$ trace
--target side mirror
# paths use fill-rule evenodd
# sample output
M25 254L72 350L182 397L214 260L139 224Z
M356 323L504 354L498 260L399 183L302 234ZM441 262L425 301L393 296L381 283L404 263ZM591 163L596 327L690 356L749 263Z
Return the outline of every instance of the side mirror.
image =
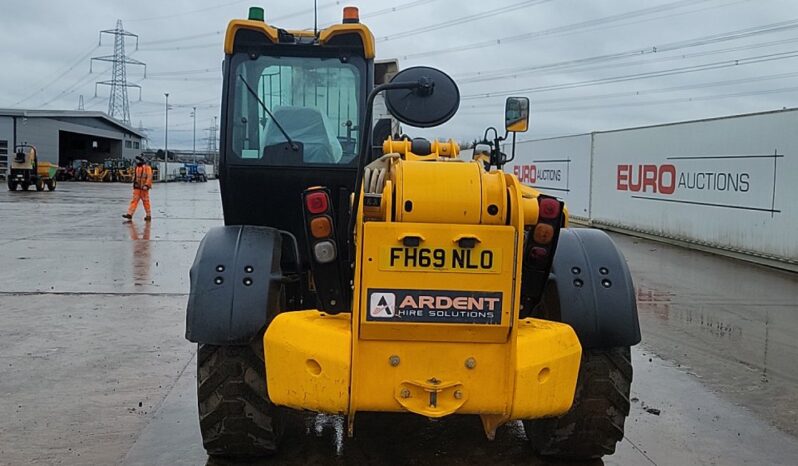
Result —
M525 132L528 130L529 116L529 99L526 97L509 97L506 99L505 110L505 127L508 132Z
M459 107L460 97L459 90L453 79L443 72L433 68L420 66L405 69L396 74L391 80L391 84L403 84L413 85L413 88L393 88L385 90L385 100L388 111L399 121L410 126L424 128L441 125L453 117Z

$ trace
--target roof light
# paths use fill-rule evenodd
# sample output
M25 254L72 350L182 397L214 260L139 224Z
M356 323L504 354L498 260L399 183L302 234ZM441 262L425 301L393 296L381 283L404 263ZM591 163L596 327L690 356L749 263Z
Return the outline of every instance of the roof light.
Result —
M264 16L264 9L261 7L256 7L254 6L249 8L249 12L248 19L251 20L261 21L265 21Z
M326 216L320 216L313 218L310 222L310 230L313 237L317 239L326 238L331 236L332 232L332 223L330 217Z
M348 6L343 8L343 23L359 23L359 11L357 7L352 6Z
M305 204L308 211L312 214L319 214L327 211L329 204L327 194L323 191L317 191L306 194L305 199Z

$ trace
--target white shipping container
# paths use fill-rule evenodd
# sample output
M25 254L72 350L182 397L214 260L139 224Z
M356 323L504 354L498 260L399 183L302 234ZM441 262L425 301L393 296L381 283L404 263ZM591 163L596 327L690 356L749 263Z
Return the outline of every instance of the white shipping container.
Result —
M168 180L175 180L180 174L179 169L185 165L180 162L174 162L170 161L168 165ZM159 173L159 177L158 181L166 180L166 164L160 161L153 163L153 168L157 165Z
M598 133L594 133L591 217L596 224L622 228L711 247L798 263L798 240L794 233L798 227L798 112L789 110Z
M591 134L583 134L572 136L520 142L516 144L515 159L505 166L505 171L516 174L520 181L539 190L544 193L565 200L570 216L579 219L586 220L590 218L590 180ZM511 144L507 143L503 149L510 156Z

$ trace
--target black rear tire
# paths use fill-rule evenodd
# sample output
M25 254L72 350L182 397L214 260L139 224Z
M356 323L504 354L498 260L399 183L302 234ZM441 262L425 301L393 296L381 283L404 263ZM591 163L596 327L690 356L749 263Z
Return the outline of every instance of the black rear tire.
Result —
M45 182L48 191L53 191L56 189L57 183L55 178L52 178L48 180Z
M276 451L283 432L283 411L271 403L267 392L264 357L261 338L256 338L250 346L217 346L200 344L198 348L198 370L197 374L200 427L204 446L209 456L252 457L272 455Z
M17 187L17 183L15 182L10 179L7 181L8 189L11 191L16 191Z
M622 440L624 432L624 422L629 413L630 405L629 397L633 372L631 363L629 347L619 347L605 350L584 350L580 367L574 400L571 410L563 416L557 418L523 421L525 430L532 447L538 454L562 459L577 460L595 459L615 453L616 443Z

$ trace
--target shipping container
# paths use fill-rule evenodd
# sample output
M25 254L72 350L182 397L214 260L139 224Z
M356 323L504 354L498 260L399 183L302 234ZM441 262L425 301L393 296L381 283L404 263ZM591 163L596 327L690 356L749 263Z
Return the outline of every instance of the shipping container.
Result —
M794 232L798 226L798 111L787 110L595 133L593 142L592 203L591 219L595 225L621 228L702 246L798 265L798 240Z
M566 201L572 218L598 227L622 231L788 269L798 270L798 191L798 109L783 110L519 142L515 158L505 168L527 184Z
M542 192L565 200L571 217L575 219L585 221L590 218L590 182L591 134L578 135L547 139L524 141L516 144L515 158L505 166L505 170L515 174L521 182L534 187ZM510 155L511 145L506 143L505 151Z

